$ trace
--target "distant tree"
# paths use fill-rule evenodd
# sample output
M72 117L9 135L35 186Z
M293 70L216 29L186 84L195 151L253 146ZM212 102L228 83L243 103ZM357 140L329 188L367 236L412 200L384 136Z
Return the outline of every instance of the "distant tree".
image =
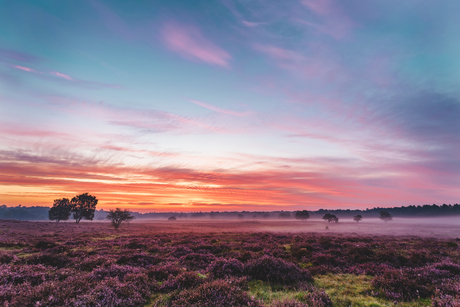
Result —
M174 216L172 216L167 219L170 221L175 221L176 219L176 217Z
M333 222L338 223L339 220L335 215L327 213L323 216L322 220L323 219L328 222Z
M291 217L291 213L289 212L281 212L278 217L281 218L289 218Z
M357 223L363 219L362 215L357 215L353 217L354 221L358 222Z
M262 216L264 218L269 218L270 216L270 214L268 213L263 213Z
M70 216L71 210L72 208L69 199L65 198L61 198L63 199L58 199L54 200L53 207L49 210L48 214L49 220L54 220L58 222L62 220L68 220Z
M240 213L238 213L237 216L239 219L243 219L244 218L244 214Z
M96 207L98 201L96 197L88 194L89 193L86 193L73 197L70 203L72 208L71 211L73 213L73 217L76 221L78 224L82 218L88 220L93 220Z
M310 215L308 211L307 210L303 210L301 211L297 211L295 214L295 218L297 219L306 220L310 218Z
M106 219L110 220L115 229L117 229L124 223L128 222L134 218L128 210L122 210L119 208L114 209L116 210L110 210L106 218Z
M391 220L392 220L392 215L387 211L380 211L380 216L378 217L386 223Z

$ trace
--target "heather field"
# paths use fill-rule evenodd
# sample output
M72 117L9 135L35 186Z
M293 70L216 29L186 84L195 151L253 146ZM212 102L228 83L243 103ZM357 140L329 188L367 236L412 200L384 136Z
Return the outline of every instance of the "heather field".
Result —
M32 222L0 220L0 301L2 306L278 306L375 306L460 306L460 233L457 221L445 219L441 223L428 220L393 221L385 224L381 221L327 223L323 221L263 220L221 221L193 220L134 222L114 231L107 222Z

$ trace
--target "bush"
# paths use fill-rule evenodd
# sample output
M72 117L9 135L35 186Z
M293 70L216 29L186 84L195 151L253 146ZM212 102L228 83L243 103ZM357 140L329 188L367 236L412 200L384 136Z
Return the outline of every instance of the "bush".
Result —
M179 262L185 266L190 270L202 270L207 268L216 258L213 254L206 254L192 253L187 255L183 256L179 259Z
M237 277L241 277L243 273L244 267L243 263L236 259L228 259L220 258L215 261L208 267L208 271L213 278L227 278L232 276Z
M163 261L164 259L160 257L155 255L151 255L144 253L135 253L137 254L125 255L121 256L116 262L118 264L124 265L128 265L142 267L148 267L152 265L155 265Z
M244 274L251 277L251 278L260 280L283 284L292 284L304 281L311 281L311 276L308 270L303 270L294 264L280 259L269 256L263 256L263 257L249 261L245 266L244 270Z
M432 267L428 266L427 267L415 269L403 269L399 270L395 269L391 269L386 271L381 275L376 276L372 281L372 285L383 292L383 296L389 299L399 301L412 301L421 298L430 298L435 292L436 288L436 284L440 284L445 279L452 276L450 272L442 270L438 270Z
M178 294L171 297L170 306L173 307L185 306L196 307L219 307L236 306L234 307L243 306L262 306L259 302L250 298L237 283L231 283L232 281L217 280L205 283L197 288L183 291Z
M100 281L107 278L117 278L121 281L124 280L125 275L130 274L136 274L140 273L140 269L130 266L122 266L114 264L110 266L93 270L91 274L91 278L97 281Z
M17 260L18 260L18 257L10 253L1 252L0 250L0 264L8 264Z
M171 276L176 276L183 272L185 270L175 264L170 263L160 266L154 266L149 268L146 272L146 273L149 278L149 279L161 282L166 280Z
M200 285L205 281L205 277L201 277L195 272L191 272L187 271L182 273L175 277L171 275L166 282L161 285L160 290L164 292L170 292L176 290L180 290L185 289L194 288Z

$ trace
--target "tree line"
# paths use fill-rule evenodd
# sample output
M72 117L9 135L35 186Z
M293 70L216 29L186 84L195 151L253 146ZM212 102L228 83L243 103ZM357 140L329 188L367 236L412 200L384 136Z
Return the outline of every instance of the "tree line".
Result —
M412 218L421 217L434 217L453 216L460 215L460 204L449 205L445 204L441 205L432 204L434 205L413 206L399 207L375 208L362 210L342 209L323 209L309 211L311 217L316 219L321 218L328 213L342 219L347 218L352 218L360 214L363 218L374 218L379 217L380 210L387 211L394 217L408 217ZM130 212L136 219L166 219L172 215L179 219L186 218L210 218L214 219L251 218L294 218L296 211L219 211L221 212L212 211L210 212L152 212L146 213ZM31 220L47 220L50 207L39 206L25 207L20 205L16 206L12 206L0 205L0 219ZM94 219L98 220L107 218L108 211L100 210L94 212Z
M295 218L298 219L302 220L306 220L310 218L310 214L307 210L303 210L301 211L297 211L295 214ZM328 223L332 222L337 223L339 222L339 218L335 215L333 214L327 213L321 218L324 220L328 222ZM389 221L393 218L391 214L388 211L382 210L379 213L379 218L385 222L385 223ZM359 222L364 218L360 214L358 215L353 216L353 220L358 223Z

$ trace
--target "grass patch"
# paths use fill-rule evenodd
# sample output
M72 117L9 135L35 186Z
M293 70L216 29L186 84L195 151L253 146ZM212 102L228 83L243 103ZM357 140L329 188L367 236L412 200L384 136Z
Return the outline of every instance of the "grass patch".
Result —
M413 302L406 302L395 304L393 302L372 296L374 290L371 284L373 277L362 275L350 275L346 274L342 275L330 275L316 276L315 278L314 285L319 288L324 288L326 293L329 295L333 303L333 306L342 307L354 306L359 307L391 307L395 306L402 307L415 307L430 306L432 301L428 299L420 300Z
M170 294L164 294L156 293L148 299L148 300L144 306L147 307L164 307L168 306L169 301L170 297Z
M295 295L300 291L291 290L281 287L272 287L269 283L258 280L254 281L250 281L248 285L249 287L248 295L262 302L264 306L272 306L272 303L277 300L294 299Z

